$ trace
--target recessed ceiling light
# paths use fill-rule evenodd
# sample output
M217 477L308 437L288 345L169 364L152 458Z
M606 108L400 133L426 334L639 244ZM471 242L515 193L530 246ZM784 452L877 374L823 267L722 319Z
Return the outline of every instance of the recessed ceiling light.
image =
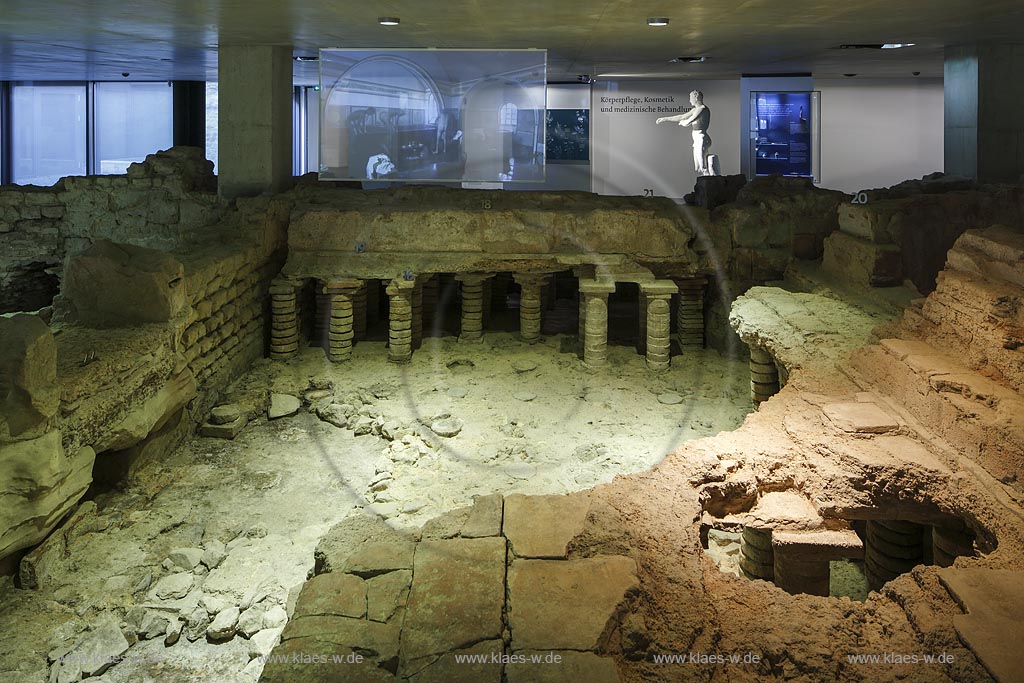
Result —
M669 18L661 17L652 17L647 19L648 26L653 26L657 27L666 26L669 24L670 20Z
M701 63L706 61L707 57L703 56L679 56L669 60L670 63Z
M379 17L377 22L381 25L388 26L394 26L400 24L400 18L396 17Z
M886 43L881 46L881 49L897 49L901 48L914 46L914 43Z
M844 73L843 75L846 77L855 77L858 75L855 73Z
M319 60L318 56L308 56L298 55L293 57L294 61L303 62L314 62Z

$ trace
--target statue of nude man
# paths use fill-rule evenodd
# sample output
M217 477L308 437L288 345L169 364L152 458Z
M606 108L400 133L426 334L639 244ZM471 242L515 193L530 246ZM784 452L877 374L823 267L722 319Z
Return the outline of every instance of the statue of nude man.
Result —
M692 132L694 165L698 176L714 175L714 171L708 164L708 154L712 141L708 133L711 115L710 109L703 101L703 93L697 89L690 93L690 101L693 107L689 112L674 116L657 118L656 125L665 122L677 122L681 126L691 126Z

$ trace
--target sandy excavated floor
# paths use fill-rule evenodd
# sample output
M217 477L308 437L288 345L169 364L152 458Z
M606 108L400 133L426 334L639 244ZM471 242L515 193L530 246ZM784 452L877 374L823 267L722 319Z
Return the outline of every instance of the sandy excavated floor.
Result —
M668 372L652 373L631 347L610 347L608 367L597 372L585 368L572 350L570 337L546 337L540 345L525 345L510 333L493 333L474 345L447 338L428 338L408 366L389 365L381 342L357 344L352 362L336 365L326 362L320 349L311 348L289 363L261 361L225 394L251 412L253 419L234 441L196 437L165 460L142 468L125 490L102 495L83 509L82 521L64 534L64 548L41 569L38 591L17 590L7 581L0 589L0 616L7 634L0 645L0 669L27 683L48 680L46 656L60 656L87 626L93 628L111 614L124 624L155 614L187 615L204 605L252 603L285 605L312 567L314 546L325 531L360 507L370 506L398 527L415 527L448 510L470 504L474 496L491 493L564 493L610 481L618 474L647 470L684 441L736 428L751 408L746 363L726 360L713 351L695 350L675 358ZM124 660L93 681L255 680L260 672L243 638L216 645L183 637L171 648L159 637L134 644ZM334 385L332 390L309 395L322 406L347 401L384 433L355 436L353 430L320 420L307 404L296 415L268 422L265 411L270 390L296 395ZM161 566L174 548L208 547L215 539L227 544L225 559L208 572L200 564L186 597L162 601L154 594L160 579L180 570ZM462 425L458 435L442 439L425 427L448 415Z

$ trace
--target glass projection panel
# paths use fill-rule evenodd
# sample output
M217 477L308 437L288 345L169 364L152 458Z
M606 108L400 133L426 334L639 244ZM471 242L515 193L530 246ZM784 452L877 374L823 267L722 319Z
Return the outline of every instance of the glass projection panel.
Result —
M540 182L544 181L546 50L477 51L473 50L355 50L325 49L320 52L320 135L319 176L321 180L352 180L480 182Z

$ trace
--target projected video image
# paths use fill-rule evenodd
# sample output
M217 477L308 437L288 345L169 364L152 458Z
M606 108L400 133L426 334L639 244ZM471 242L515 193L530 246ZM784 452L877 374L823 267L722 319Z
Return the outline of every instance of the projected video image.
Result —
M546 158L550 161L585 161L589 159L589 111L584 109L547 109L547 129Z
M461 50L349 50L333 49L320 52L320 97L321 119L320 180L490 182L544 182L546 51L540 50L481 51Z

